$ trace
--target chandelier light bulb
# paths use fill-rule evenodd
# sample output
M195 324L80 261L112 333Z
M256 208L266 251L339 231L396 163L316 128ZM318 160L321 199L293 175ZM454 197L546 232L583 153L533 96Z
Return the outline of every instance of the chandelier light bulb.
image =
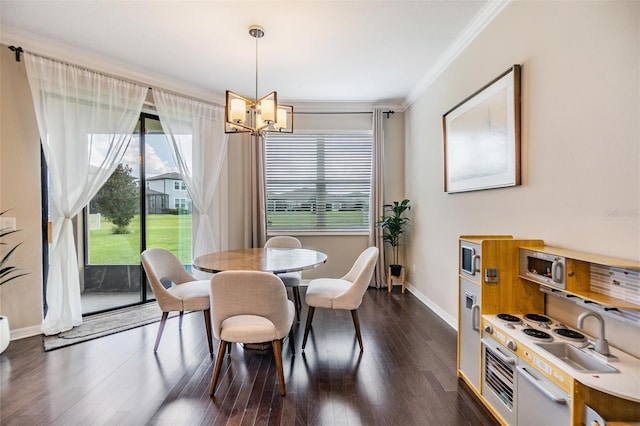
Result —
M263 121L267 123L271 123L275 121L275 106L274 101L270 99L262 100L261 107L261 113Z
M240 124L244 123L246 115L246 103L241 99L232 99L231 102L230 109L231 121L234 123Z
M278 108L277 113L277 118L276 122L273 126L277 129L282 129L287 127L287 111L283 108Z

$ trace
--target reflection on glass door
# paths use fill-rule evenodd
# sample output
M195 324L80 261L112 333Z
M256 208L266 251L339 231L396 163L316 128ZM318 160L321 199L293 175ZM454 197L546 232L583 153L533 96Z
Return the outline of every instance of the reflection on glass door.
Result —
M144 227L145 231L146 248L160 247L168 250L177 256L185 267L190 271L192 239L192 205L191 198L181 177L171 151L171 147L162 130L159 120L146 117L144 121L145 137L145 159L144 163L145 203ZM146 288L147 300L151 300L153 295L147 282Z
M153 300L154 296L148 285L141 285L143 277L140 262L140 252L147 248L158 247L166 248L178 256L186 266L191 263L191 199L181 178L171 152L169 143L163 132L158 118L147 114L142 114L134 135L120 164L109 179L92 200L85 212L85 262L82 298L83 314L100 312Z

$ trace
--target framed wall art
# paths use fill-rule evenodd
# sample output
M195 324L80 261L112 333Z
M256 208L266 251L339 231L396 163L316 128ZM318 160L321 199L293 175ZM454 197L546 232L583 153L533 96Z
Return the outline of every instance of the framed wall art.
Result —
M452 193L472 191L520 185L520 65L515 65L443 115L445 192Z

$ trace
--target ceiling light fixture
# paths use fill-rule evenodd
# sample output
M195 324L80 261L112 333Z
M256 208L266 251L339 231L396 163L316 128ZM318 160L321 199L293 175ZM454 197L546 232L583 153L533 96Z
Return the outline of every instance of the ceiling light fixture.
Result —
M256 39L256 91L254 100L228 90L226 92L225 121L225 133L250 133L255 136L259 136L266 132L293 133L293 106L277 103L277 93L274 91L258 100L258 39L264 37L264 29L259 26L251 26L248 33Z

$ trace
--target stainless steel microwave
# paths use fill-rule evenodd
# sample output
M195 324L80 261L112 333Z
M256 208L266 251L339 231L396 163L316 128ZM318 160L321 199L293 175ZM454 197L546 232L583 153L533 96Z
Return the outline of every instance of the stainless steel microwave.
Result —
M480 246L473 243L463 242L460 247L461 252L460 255L460 269L462 274L472 277L476 277L476 273L480 271Z
M566 289L566 258L548 253L527 249L520 248L519 265L519 275L530 280L558 288L562 289Z

